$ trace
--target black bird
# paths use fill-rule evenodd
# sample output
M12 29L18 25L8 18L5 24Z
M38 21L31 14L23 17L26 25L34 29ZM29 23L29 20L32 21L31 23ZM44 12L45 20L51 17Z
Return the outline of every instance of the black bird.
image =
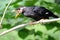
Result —
M35 6L29 7L22 6L18 8L17 7L16 11L18 14L17 13L16 17L20 14L22 14L27 17L29 17L35 20L36 21L38 21L42 19L49 19L49 17L57 18L59 17L54 14L52 14L54 13L44 7Z

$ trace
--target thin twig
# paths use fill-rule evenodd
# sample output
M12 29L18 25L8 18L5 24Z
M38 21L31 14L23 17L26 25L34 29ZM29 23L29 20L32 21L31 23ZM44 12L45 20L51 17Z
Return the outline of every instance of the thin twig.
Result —
M5 34L18 28L22 28L26 26L28 24L23 24L16 26L12 28L1 33L0 32L0 36L4 35Z
M30 22L26 24L22 24L14 27L1 33L0 34L1 37L3 35L14 30L20 28L20 29L26 27L28 25L30 25ZM55 18L57 19L52 19L46 20L42 20L34 22L32 22L32 24L43 23L51 22L55 21L59 21L60 19L60 18Z
M12 1L13 0L10 0L10 1L6 7L3 13L3 15L0 22L0 26L2 24L4 17L8 8Z

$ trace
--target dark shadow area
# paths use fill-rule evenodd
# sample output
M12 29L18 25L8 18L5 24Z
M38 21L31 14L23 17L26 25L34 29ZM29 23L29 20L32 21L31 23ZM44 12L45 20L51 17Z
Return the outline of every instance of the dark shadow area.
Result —
M50 23L44 24L48 30L53 29L51 28L58 27L56 28L60 29L60 23L56 22L52 22Z
M52 37L50 36L49 35L47 40L56 40Z
M37 35L42 36L42 32L38 31L37 32L36 31L34 35L36 36Z
M29 30L28 30L24 28L24 29L18 31L18 36L22 38L22 39L26 38L29 34Z
M41 37L42 37L42 32L38 31L36 33L34 29L30 30L24 28L24 29L18 31L18 36L23 39L24 39L29 35L35 34L33 35L36 36L37 36L37 35Z
M2 25L3 28L7 28L8 29L12 28L10 24L5 24L7 25Z

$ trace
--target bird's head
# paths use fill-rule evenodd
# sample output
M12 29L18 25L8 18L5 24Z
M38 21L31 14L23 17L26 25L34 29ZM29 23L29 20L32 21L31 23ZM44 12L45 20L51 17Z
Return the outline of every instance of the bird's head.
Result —
M17 13L15 17L16 18L17 17L25 11L22 10L26 7L20 7L16 9L15 12Z

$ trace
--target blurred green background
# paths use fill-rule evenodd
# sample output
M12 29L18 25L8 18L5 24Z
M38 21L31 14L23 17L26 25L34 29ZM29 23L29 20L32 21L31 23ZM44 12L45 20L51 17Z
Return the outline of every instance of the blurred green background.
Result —
M41 24L29 25L26 27L20 30L20 29L15 30L9 33L7 33L7 34L0 37L0 40L60 40L60 21L56 21L58 22L45 23L47 24ZM3 21L2 25L2 29L0 29L0 33L11 28L20 24L27 23L33 20L30 19L32 18L28 18L22 15L21 15L17 18L15 18L16 13L11 11L18 7L22 5L27 6L42 6L50 10L55 14L59 16L60 16L60 0L13 0L8 9L6 12L6 14ZM0 21L3 14L5 8L10 1L11 0L0 0Z

